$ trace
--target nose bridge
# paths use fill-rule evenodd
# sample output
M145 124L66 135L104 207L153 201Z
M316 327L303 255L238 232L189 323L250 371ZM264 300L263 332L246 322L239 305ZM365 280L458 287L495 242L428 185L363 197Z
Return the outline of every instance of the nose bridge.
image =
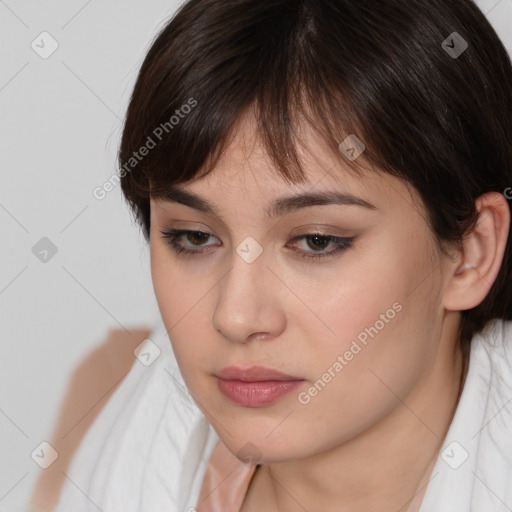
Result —
M230 270L219 285L218 295L212 319L212 325L226 337L234 341L244 341L254 333L265 333L273 336L277 334L282 325L283 317L279 309L277 290L275 288L279 283L267 266L267 262L262 251L255 256L255 247L251 245L252 241L244 241L233 252Z

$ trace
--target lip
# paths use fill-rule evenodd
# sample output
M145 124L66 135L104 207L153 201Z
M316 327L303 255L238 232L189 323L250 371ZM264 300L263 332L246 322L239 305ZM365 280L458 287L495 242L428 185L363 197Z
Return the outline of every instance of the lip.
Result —
M233 366L223 368L216 376L224 380L237 380L247 382L278 381L301 381L305 379L300 377L288 375L275 369L259 366L253 366L245 369Z
M291 391L304 382L304 379L286 374L273 369L254 366L246 369L235 367L227 367L220 371L216 376L219 389L227 398L238 405L246 407L263 407L272 403Z

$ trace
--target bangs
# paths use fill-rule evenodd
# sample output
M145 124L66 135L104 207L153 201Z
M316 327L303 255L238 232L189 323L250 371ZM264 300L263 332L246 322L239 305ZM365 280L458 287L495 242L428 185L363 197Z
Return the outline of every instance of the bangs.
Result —
M371 123L367 101L377 96L362 68L370 69L370 54L374 62L381 62L385 55L377 56L374 41L358 33L359 27L350 25L357 14L349 9L342 12L346 22L344 34L319 37L321 31L329 30L321 22L322 17L340 17L341 12L334 2L330 7L332 12L317 12L307 2L273 2L267 7L249 2L228 2L204 15L205 2L187 3L176 16L189 29L187 42L171 23L156 40L139 73L145 79L138 82L133 94L138 109L130 107L118 162L127 175L123 185L129 197L162 198L170 187L204 176L212 170L229 143L238 123L247 112L255 116L258 134L279 176L290 183L303 183L306 179L296 146L306 143L301 138L301 128L311 128L348 169L359 170L367 162L377 166L381 161L371 145L372 135L361 120ZM145 157L135 162L132 153L146 146L148 150ZM364 155L354 159L354 142L364 147ZM226 15L236 18L236 25L223 29L229 25ZM347 55L345 64L340 67L340 53ZM375 81L375 88L384 85Z

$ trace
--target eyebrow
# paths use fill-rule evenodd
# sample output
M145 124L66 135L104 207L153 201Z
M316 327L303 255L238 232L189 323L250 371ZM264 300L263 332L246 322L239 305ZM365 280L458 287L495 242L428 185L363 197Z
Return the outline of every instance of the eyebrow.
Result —
M287 196L275 199L265 211L265 215L270 218L281 216L300 209L313 206L324 205L350 205L362 207L367 209L376 210L376 206L363 199L350 194L332 191L323 191L321 192L312 192L299 194L292 196ZM180 188L174 187L165 192L163 199L169 202L175 202L193 208L202 212L214 215L220 218L221 216L215 207L207 201L194 193L186 191Z

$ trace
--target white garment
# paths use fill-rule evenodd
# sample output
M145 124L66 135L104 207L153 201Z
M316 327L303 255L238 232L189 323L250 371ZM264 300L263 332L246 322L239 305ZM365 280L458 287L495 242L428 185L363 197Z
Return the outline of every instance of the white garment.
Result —
M159 324L149 337L161 350L160 356L148 367L137 361L85 435L72 461L56 512L191 512L197 501L207 463L219 438L188 393L177 366L165 328L159 317ZM455 415L432 473L421 507L420 512L512 512L512 321L493 320L472 341L470 363L464 387Z

